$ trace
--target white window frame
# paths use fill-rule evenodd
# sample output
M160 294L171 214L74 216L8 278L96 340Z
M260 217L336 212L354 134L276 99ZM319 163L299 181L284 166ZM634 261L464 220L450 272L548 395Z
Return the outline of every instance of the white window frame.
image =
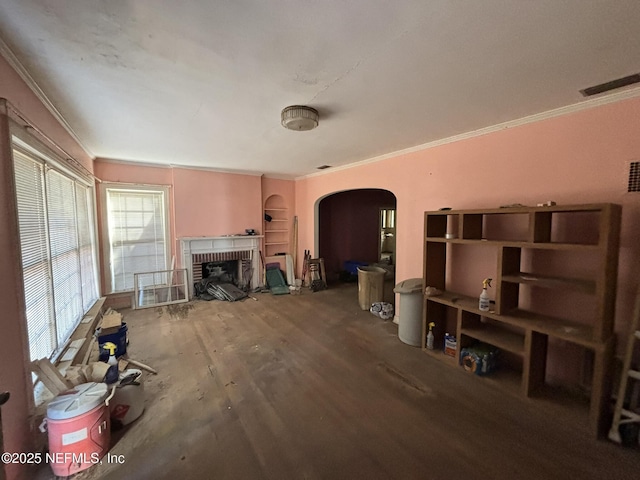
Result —
M168 269L171 256L172 246L172 240L170 236L169 194L170 192L169 186L165 185L149 185L108 182L104 182L100 184L100 207L102 223L102 255L104 263L105 277L105 293L110 294L117 294L132 293L134 288L123 290L114 290L111 265L111 248L109 230L109 218L107 194L107 190L115 190L137 192L161 192L163 196L164 229L165 243L165 260L166 268Z
M43 166L43 182L46 182L47 171L52 170L62 175L73 182L74 197L77 191L75 184L79 184L89 189L88 193L91 197L91 208L87 208L89 227L91 231L93 271L96 300L100 299L100 271L99 271L97 234L95 221L96 215L96 198L93 177L83 176L65 165L64 161L56 153L29 134L16 124L12 122L10 128L12 158L14 150L30 160ZM52 256L47 212L46 183L43 190L45 205L46 237L47 245L43 247L47 250L47 261L49 272L48 282L51 296L50 328L53 328L55 343L53 351L47 355L53 362L58 358L66 346L67 342L81 321L85 313L84 304L82 298L80 309L82 313L74 321L64 338L58 337L59 333L57 324L55 304L55 295L52 282ZM30 352L28 356L32 356L30 341L28 337L27 342ZM78 228L78 220L76 217L76 235L79 235ZM78 211L76 202L74 198L74 204L76 215ZM81 265L79 261L78 265L81 276ZM80 255L80 244L76 252ZM82 279L80 287L82 289ZM29 328L28 323L25 328Z

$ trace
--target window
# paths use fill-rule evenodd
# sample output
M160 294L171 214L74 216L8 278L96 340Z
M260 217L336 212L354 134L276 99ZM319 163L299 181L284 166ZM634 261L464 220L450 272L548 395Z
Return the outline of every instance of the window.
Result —
M168 240L167 202L168 192L166 187L137 187L127 188L120 185L104 185L104 204L106 208L108 247L105 251L109 268L111 292L125 292L134 290L134 273L168 270L169 245Z
M95 236L93 232L93 189L71 173L58 168L56 162L32 149L14 136L13 141L14 172L23 273L28 338L31 360L55 357L63 347L86 312L98 298L97 267L95 260Z

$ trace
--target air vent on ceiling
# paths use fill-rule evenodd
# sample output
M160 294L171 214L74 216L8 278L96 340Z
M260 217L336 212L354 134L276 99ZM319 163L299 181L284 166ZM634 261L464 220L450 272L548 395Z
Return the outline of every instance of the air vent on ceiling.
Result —
M640 162L631 162L629 170L628 187L628 192L640 192Z
M581 94L586 97L595 95L630 85L637 83L640 83L640 74L634 74L621 78L617 79L597 85L580 90Z
M321 170L325 169L330 168L332 167L329 165L322 165L318 167L317 168L317 169Z

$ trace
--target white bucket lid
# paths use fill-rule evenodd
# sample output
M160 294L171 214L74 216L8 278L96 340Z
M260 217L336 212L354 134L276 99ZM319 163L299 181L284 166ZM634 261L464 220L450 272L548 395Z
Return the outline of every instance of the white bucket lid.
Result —
M105 383L98 383L92 382L79 385L65 392L62 392L49 403L47 409L47 418L53 420L62 420L77 417L95 408L105 401L107 396L108 388Z

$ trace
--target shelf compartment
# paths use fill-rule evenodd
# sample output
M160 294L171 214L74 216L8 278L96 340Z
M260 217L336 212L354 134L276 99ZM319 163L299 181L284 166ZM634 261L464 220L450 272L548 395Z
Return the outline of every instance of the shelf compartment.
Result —
M494 325L488 324L481 324L477 326L462 327L461 334L481 341L487 343L504 350L520 355L524 355L524 335L504 329Z
M601 347L602 342L593 340L593 327L566 320L517 309L501 315L493 311L485 312L478 310L478 297L472 297L451 292L446 290L442 295L427 298L430 301L457 308L480 315L517 327L530 330L558 338L590 348L597 349Z
M437 349L431 350L424 348L423 349L424 352L431 357L437 360L445 363L451 366L459 366L458 354L454 357L449 355L445 355L442 349Z
M505 282L531 285L546 288L565 288L577 290L585 293L592 294L596 293L596 282L589 280L541 275L523 272L513 275L503 275L501 279Z

